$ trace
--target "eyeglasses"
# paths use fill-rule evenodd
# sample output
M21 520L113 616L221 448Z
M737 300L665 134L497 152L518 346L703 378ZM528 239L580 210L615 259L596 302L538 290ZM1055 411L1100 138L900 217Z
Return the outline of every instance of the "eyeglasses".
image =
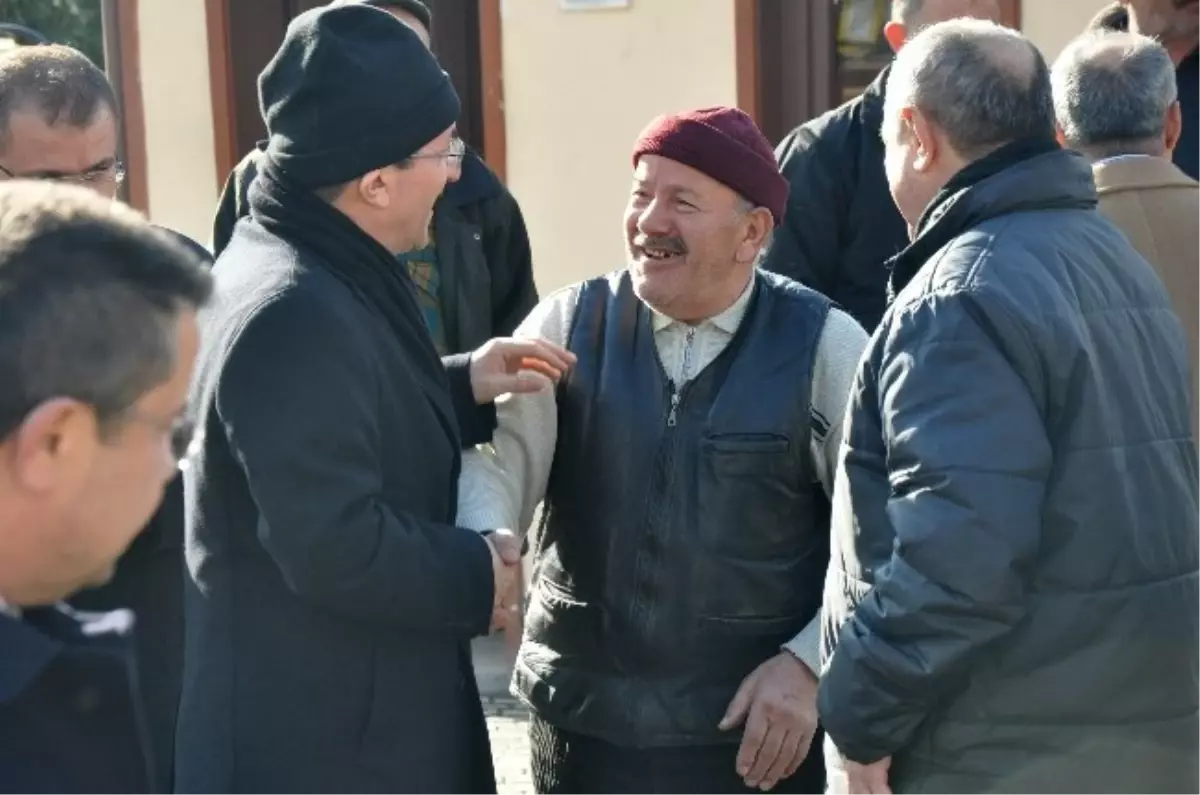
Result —
M81 185L92 185L112 182L119 185L123 182L126 176L125 165L117 159L108 164L81 172L66 173L49 171L24 174L17 174L0 165L0 173L9 179L25 179L50 181Z
M465 142L461 139L456 137L451 139L450 143L447 149L439 152L415 154L410 156L407 160L430 159L444 159L448 165L454 166L460 163L465 156L466 152L466 147Z
M167 435L172 456L180 470L188 469L191 461L199 451L203 442L203 433L198 431L195 419L189 416L180 416L167 423L160 418L134 410L125 413L125 418L140 423L159 433Z

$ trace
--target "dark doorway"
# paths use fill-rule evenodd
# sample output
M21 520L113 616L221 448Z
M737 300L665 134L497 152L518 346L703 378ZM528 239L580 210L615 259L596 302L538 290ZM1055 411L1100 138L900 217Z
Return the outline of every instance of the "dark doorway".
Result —
M251 150L267 133L258 106L257 77L282 43L288 22L297 15L311 8L324 5L327 0L223 0L227 19L230 89L230 109L235 161ZM475 149L482 151L484 145L481 71L480 62L480 17L478 0L425 0L433 11L435 20L432 33L433 50L454 82L464 105L458 128L462 138Z
M758 123L773 145L796 126L836 105L836 16L839 5L831 1L757 0L758 60L757 67L759 104Z

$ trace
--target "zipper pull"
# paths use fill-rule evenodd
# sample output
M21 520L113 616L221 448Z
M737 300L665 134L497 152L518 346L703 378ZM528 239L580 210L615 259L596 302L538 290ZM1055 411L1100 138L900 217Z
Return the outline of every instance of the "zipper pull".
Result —
M677 423L677 411L680 400L680 395L678 390L673 387L670 399L670 409L667 421L667 427L675 427Z

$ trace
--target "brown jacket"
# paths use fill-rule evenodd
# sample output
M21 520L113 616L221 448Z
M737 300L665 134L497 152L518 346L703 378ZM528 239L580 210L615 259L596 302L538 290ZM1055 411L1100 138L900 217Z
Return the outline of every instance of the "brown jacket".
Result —
M1200 356L1200 190L1200 184L1190 178L1166 158L1139 156L1129 156L1096 163L1093 168L1101 212L1123 231L1134 247L1154 268L1164 283L1187 334L1192 372L1193 404L1195 408Z

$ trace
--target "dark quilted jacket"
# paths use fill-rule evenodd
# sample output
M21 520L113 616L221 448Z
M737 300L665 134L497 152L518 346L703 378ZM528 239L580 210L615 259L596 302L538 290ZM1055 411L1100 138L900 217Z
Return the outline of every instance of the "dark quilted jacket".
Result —
M825 595L827 650L837 641L820 689L821 721L844 757L863 763L891 755L893 791L1197 792L1197 546L1198 534L1197 453L1189 422L1188 364L1183 331L1153 270L1096 210L1089 165L1075 154L1055 150L1016 162L951 195L924 224L919 239L943 240L917 262L896 261L899 293L864 356L850 407L842 483L835 497L831 566Z

